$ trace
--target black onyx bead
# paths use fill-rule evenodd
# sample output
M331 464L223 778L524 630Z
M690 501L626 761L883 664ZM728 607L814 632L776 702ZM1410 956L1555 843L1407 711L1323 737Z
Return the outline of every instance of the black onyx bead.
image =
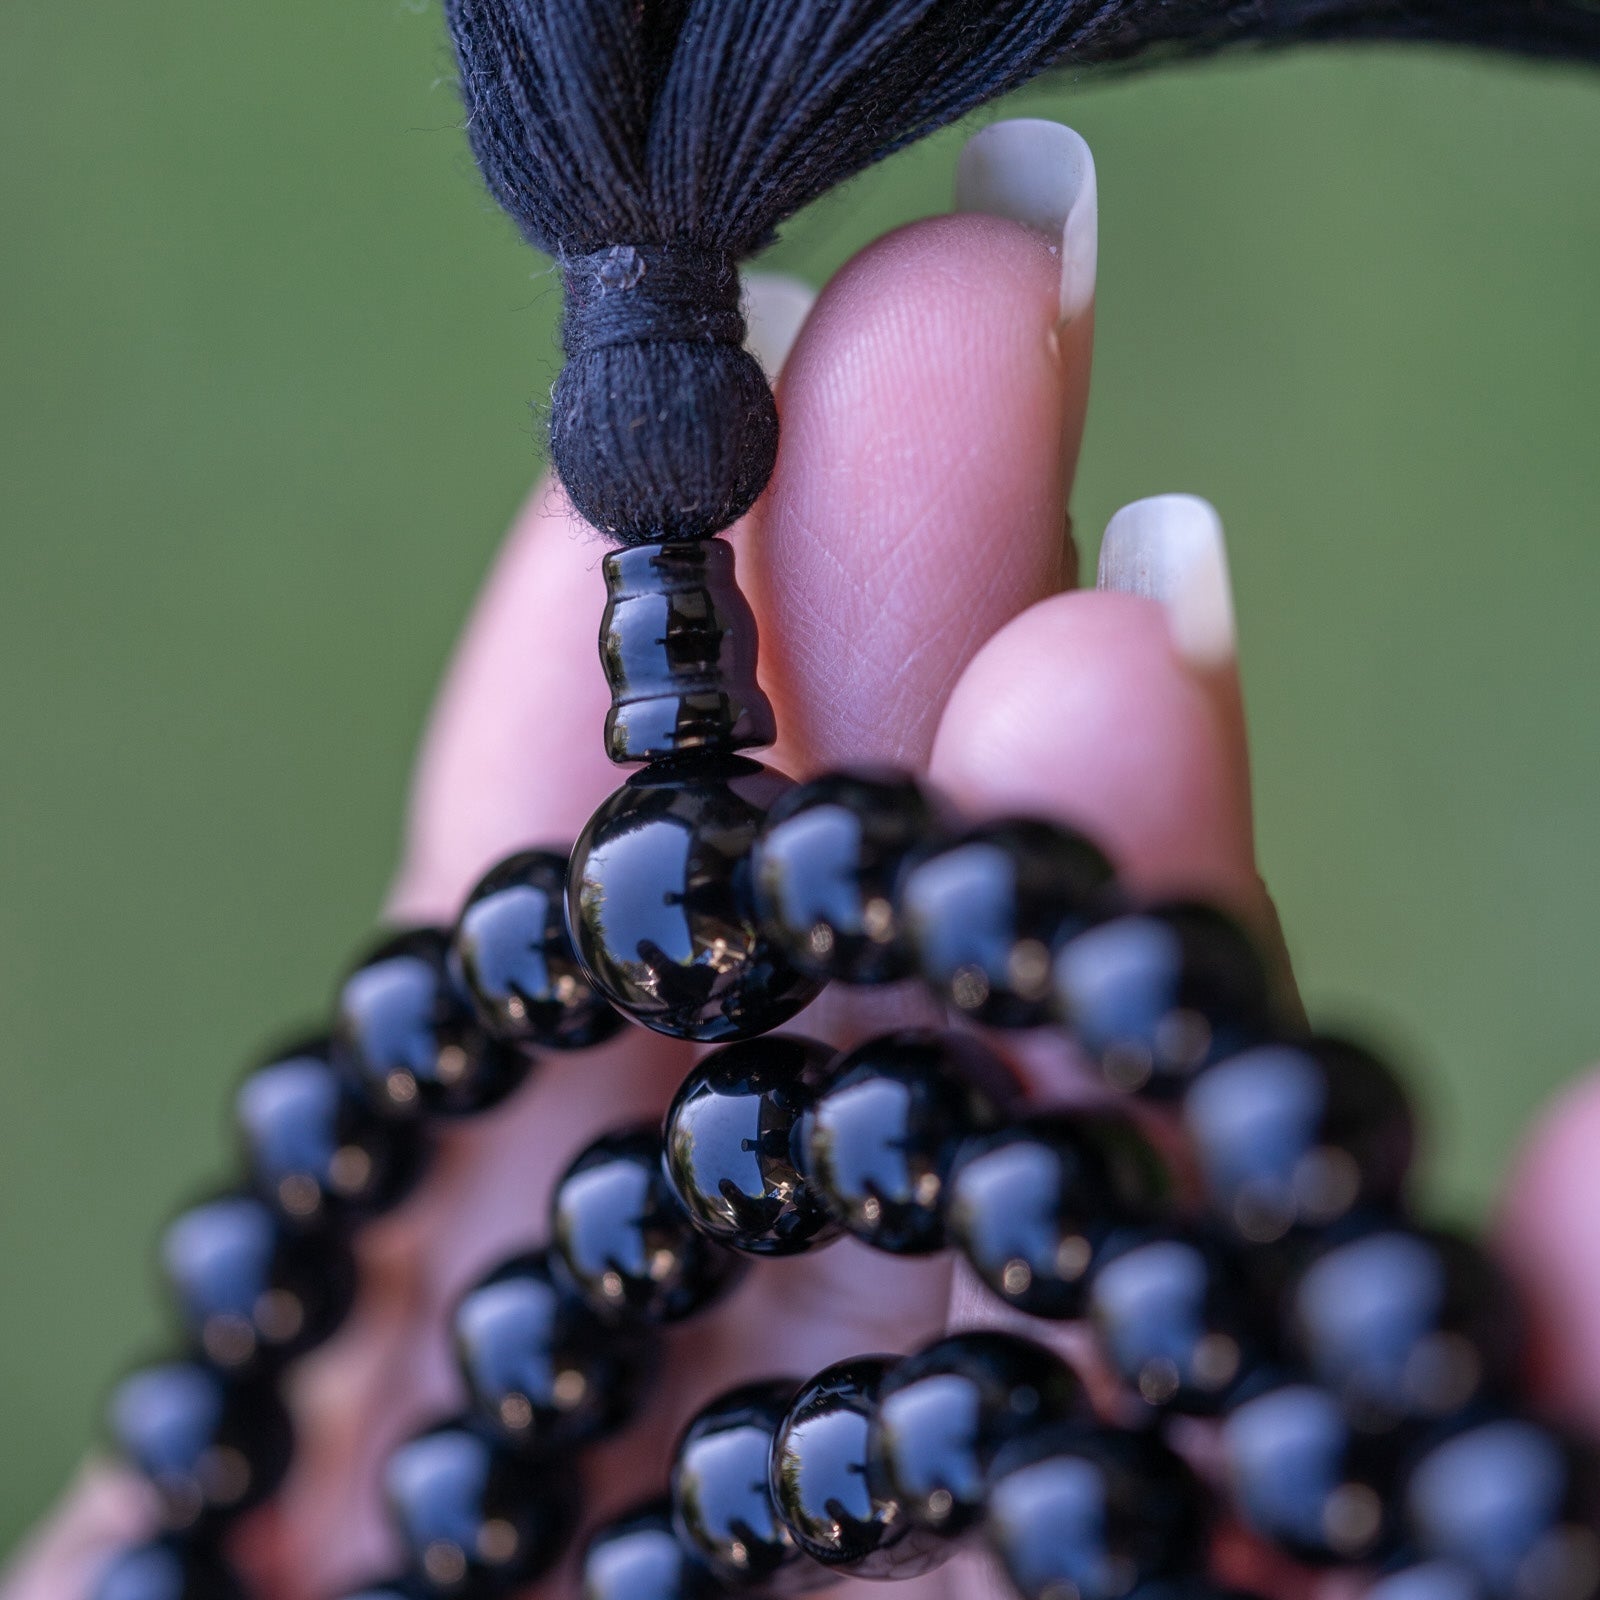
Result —
M205 1544L167 1538L126 1550L113 1557L90 1592L89 1600L246 1600L245 1588L223 1559Z
M1256 1365L1260 1353L1250 1333L1245 1283L1230 1256L1208 1238L1173 1227L1124 1232L1106 1241L1089 1285L1088 1312L1102 1354L1123 1383L1151 1406L1192 1416L1216 1413Z
M1321 1038L1258 1047L1211 1067L1188 1088L1182 1107L1213 1209L1244 1238L1255 1244L1275 1241L1296 1227L1325 1227L1361 1207L1394 1208L1402 1202L1414 1141L1413 1121L1405 1096L1390 1070L1364 1050L1341 1041Z
M184 1331L216 1366L240 1370L257 1361L277 1362L302 1354L331 1336L346 1315L354 1298L356 1274L349 1246L341 1234L290 1228L264 1201L251 1194L221 1197L183 1212L166 1227L159 1244L162 1267Z
M1152 1219L1163 1207L1167 1194L1166 1174L1154 1150L1130 1122L1115 1115L1067 1112L1038 1114L963 1145L949 1181L946 1199L946 1223L950 1238L990 1289L1014 1308L1034 1316L1075 1319L1084 1315L1088 1276L1100 1249L1115 1228Z
M962 1035L910 1030L879 1036L838 1059L829 1084L802 1117L801 1146L805 1174L839 1222L859 1240L894 1254L928 1254L944 1247L944 1190L962 1140L996 1127L1016 1092L1006 1067L975 1040Z
M543 1252L509 1260L468 1291L455 1307L451 1329L456 1358L477 1411L491 1429L514 1446L533 1452L575 1447L607 1434L629 1418L652 1364L652 1352L641 1333L603 1325L573 1290L555 1279Z
M1387 1571L1363 1592L1363 1600L1491 1600L1489 1593L1470 1569L1445 1561L1426 1560L1406 1563Z
M901 888L901 908L908 940L923 975L941 996L974 1020L1005 1028L1035 1027L1051 1019L1052 951L1058 943L1082 931L1105 910L1112 887L1112 868L1100 851L1084 837L1041 821L1017 819L978 826L911 867Z
M639 1127L608 1133L583 1151L558 1182L552 1200L550 1233L553 1249L590 1306L614 1318L624 1316L655 1324L674 1323L711 1305L741 1277L743 1262L693 1227L672 1193L663 1169L660 1132L654 1127Z
M602 1527L589 1541L579 1563L579 1600L713 1600L725 1592L702 1563L678 1540L673 1528L670 1502L662 1502L641 1507Z
M764 1033L784 1023L815 996L819 986L792 966L758 924L749 859L758 827L790 780L745 758L705 756L658 762L633 775L594 813L573 850L568 887L568 924L585 969L600 992L631 1018L661 1033L708 1042L727 1042Z
M1264 1600L1264 1597L1227 1587L1218 1586L1204 1577L1188 1576L1174 1579L1159 1579L1140 1586L1127 1595L1126 1600Z
M1086 1406L1078 1379L1060 1359L1039 1345L1003 1332L979 1331L945 1337L903 1360L883 1379L870 1429L870 1461L875 1483L919 1526L953 1537L976 1525L983 1515L986 1475L999 1449L1023 1433L1078 1415Z
M1269 980L1263 963L1246 934L1230 919L1206 906L1177 903L1114 917L1070 939L1056 954L1053 978L1058 1014L1113 1088L1162 1095L1177 1093L1202 1068L1265 1038L1269 1020Z
M388 1210L409 1193L422 1169L427 1148L419 1128L379 1116L332 1060L327 1042L318 1039L289 1050L248 1074L235 1097L235 1116L252 1185L285 1219L294 1224L330 1222L353 1223Z
M772 807L755 847L754 870L758 909L767 930L796 967L820 979L836 979L853 984L882 984L911 976L915 964L902 936L897 900L900 875L913 853L931 847L936 827L933 807L913 780L901 774L845 772L828 775L793 788Z
M1207 1498L1199 1482L1181 1459L1150 1435L1115 1433L1092 1425L1068 1423L1037 1430L1008 1446L996 1457L989 1479L984 1535L1023 1600L1056 1600L1069 1594L1080 1600L1123 1600L1136 1585L1203 1570L1208 1529Z
M499 1041L528 1049L576 1050L593 1046L616 1034L626 1020L593 990L578 961L566 927L567 856L544 850L530 850L510 857L493 868L471 892L454 933L454 953L464 982L484 1028Z
M937 1536L906 1521L893 1499L873 1483L869 1459L870 1425L880 1388L896 1357L858 1357L827 1368L802 1387L778 1429L772 1454L772 1488L781 1516L802 1550L842 1575L883 1580L912 1578L935 1567L948 1553Z
M402 933L382 944L348 976L338 997L335 1042L370 1101L391 1115L464 1115L486 1110L501 1101L524 1080L533 1059L522 1049L493 1040L483 1031L452 969L450 933L440 928L421 928Z
M189 1529L212 1515L238 1513L260 1503L276 1489L288 1467L293 1444L289 1418L273 1386L262 1381L231 1379L198 1362L174 1362L141 1369L119 1382L107 1407L110 1432L120 1451L157 1489L166 1526L175 1530Z
M826 1205L801 1174L796 1145L801 1116L827 1081L832 1049L799 1036L770 1036L713 1051L686 1078L667 1113L663 1138L665 1169L679 1203L700 1229L733 1248L755 1255L791 1255L834 1237L839 1230Z
M575 1474L569 1469L544 1468L464 1423L447 1423L411 1439L391 1453L383 1472L384 1495L412 1568L425 1594L470 1600L501 1595L540 1576L557 1560L577 1519Z
M405 1576L380 1582L341 1597L341 1600L423 1600L424 1590Z
M743 1386L720 1397L696 1415L677 1446L672 1471L673 1515L678 1535L729 1587L786 1594L833 1581L833 1575L805 1554L780 1516L771 1491L769 1470L774 1438L797 1387L792 1380L777 1380Z
M1593 1600L1600 1590L1600 1465L1593 1450L1552 1430L1518 1418L1499 1416L1483 1419L1438 1442L1411 1468L1403 1495L1411 1539L1419 1550L1472 1571L1496 1600Z

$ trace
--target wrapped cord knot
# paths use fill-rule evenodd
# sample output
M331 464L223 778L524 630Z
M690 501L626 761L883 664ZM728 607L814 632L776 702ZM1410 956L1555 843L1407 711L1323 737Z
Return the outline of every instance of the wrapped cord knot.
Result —
M684 244L658 245L621 244L563 261L565 286L564 349L569 358L592 350L631 344L699 343L741 346L746 332L740 305L741 286L735 260L726 253Z

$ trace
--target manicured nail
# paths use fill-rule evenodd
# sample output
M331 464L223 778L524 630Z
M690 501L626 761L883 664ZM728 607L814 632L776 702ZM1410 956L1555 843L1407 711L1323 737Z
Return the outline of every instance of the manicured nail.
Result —
M1181 659L1204 671L1231 665L1236 655L1236 626L1223 523L1215 509L1205 500L1190 495L1164 495L1138 501L1118 511L1107 526L1099 557L1098 587L1156 600L1166 607L1174 646Z
M1097 180L1092 153L1080 134L1062 124L1038 119L1015 119L992 124L968 141L956 165L955 210L993 215L1017 221L1045 235L1060 253L1060 321L1067 325L1088 310L1094 300L1098 246Z
M744 275L742 302L747 324L746 347L757 359L770 379L777 378L816 298L815 291L799 279L782 274L753 272Z

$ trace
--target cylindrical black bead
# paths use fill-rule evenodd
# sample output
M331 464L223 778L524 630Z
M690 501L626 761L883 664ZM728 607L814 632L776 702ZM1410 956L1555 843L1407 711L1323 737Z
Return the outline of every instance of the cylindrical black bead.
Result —
M723 540L714 538L637 546L608 553L602 564L609 596L601 625L600 652L614 701L605 723L606 754L616 763L632 763L701 750L728 753L772 744L776 733L773 710L757 681L757 628L753 613L736 582L733 548Z
M208 1543L167 1537L120 1552L106 1565L90 1592L87 1600L246 1600L246 1589L224 1560Z
M673 1527L670 1501L662 1501L638 1508L603 1526L592 1536L579 1562L578 1591L581 1600L715 1600L726 1592L702 1562L678 1539Z

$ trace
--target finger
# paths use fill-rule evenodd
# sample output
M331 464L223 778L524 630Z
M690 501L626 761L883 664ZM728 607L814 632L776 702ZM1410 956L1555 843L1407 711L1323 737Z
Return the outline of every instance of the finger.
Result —
M84 1466L48 1521L19 1549L0 1575L0 1600L60 1600L64 1596L90 1593L111 1551L146 1538L157 1514L149 1487L124 1469L94 1460Z

